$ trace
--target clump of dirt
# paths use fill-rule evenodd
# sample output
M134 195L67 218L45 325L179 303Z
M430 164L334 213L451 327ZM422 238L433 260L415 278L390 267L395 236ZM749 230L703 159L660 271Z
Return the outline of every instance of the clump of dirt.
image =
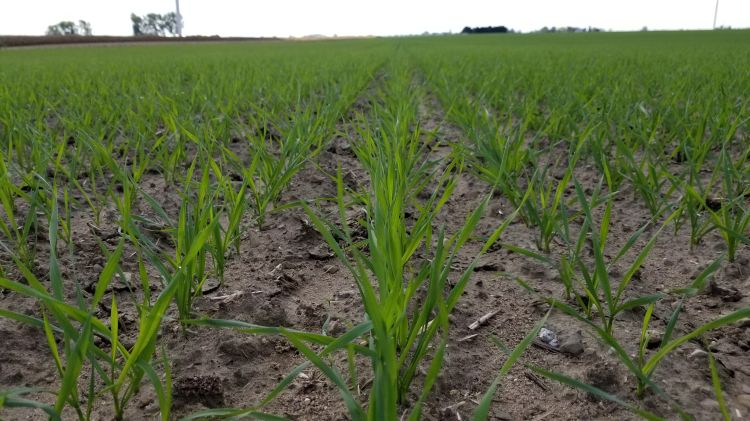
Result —
M218 346L218 350L220 354L231 358L238 358L250 361L256 358L257 355L263 354L264 348L269 344L261 338L251 337L244 337L242 338L231 338L220 342Z
M173 391L173 396L177 405L198 402L210 408L216 408L224 405L224 391L223 380L217 376L207 375L183 377L174 380Z
M617 366L612 363L604 361L601 361L596 363L585 371L584 380L586 383L610 394L615 394L619 391L621 374ZM600 398L589 393L589 398L596 400Z

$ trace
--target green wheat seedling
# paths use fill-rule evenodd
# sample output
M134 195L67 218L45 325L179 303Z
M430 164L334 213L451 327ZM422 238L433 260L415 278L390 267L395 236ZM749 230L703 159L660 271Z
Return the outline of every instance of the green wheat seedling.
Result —
M73 251L72 224L72 209L75 205L71 192L71 189L68 183L62 181L70 179L72 171L65 166L62 161L65 155L65 149L66 143L60 143L54 163L53 193L51 195L55 200L59 200L58 191L62 191L62 196L63 214L59 216L61 220L61 238L66 244L71 252ZM62 179L58 181L58 176Z
M367 241L369 257L354 249L354 262L349 260L338 245L331 241L333 237L330 231L321 231L335 252L347 262L357 283L368 317L373 323L371 346L378 356L373 361L374 379L369 418L381 419L395 417L398 406L405 404L407 394L421 362L427 359L429 345L433 336L442 338L433 358L429 375L413 414L419 414L423 400L427 395L441 362L447 336L447 313L454 304L442 297L442 291L447 279L446 263L453 260L453 254L448 254L446 247L454 243L460 248L477 220L467 224L462 238L446 239L442 231L437 237L437 245L430 263L413 273L410 262L422 243L432 238L432 220L453 191L452 164L447 167L430 199L418 208L414 224L410 228L405 217L406 207L424 186L425 176L429 174L425 162L425 144L420 141L417 127L410 136L407 124L414 115L406 105L411 101L398 87L403 85L393 84L393 101L382 110L376 110L376 114L383 118L379 131L362 131L363 139L355 143L355 151L370 175L372 193L367 201L368 227ZM417 292L421 286L427 287L427 297L410 320L407 311ZM316 216L308 211L318 230L326 228ZM373 276L378 289L373 289L371 280ZM415 347L414 355L407 353ZM372 271L373 275L369 275L365 267Z
M122 421L126 406L140 389L145 374L155 386L161 410L160 418L165 421L169 418L171 403L170 389L171 380L167 363L163 368L165 372L164 385L153 367L152 357L155 351L156 339L162 319L175 293L177 283L172 280L150 307L141 309L138 336L132 348L127 350L119 340L119 316L116 298L112 295L109 320L100 320L95 315L118 268L124 245L124 238L109 256L96 284L94 294L90 302L86 302L79 287L75 289L75 304L66 303L64 282L61 275L55 251L58 239L57 212L56 206L51 212L49 232L51 254L49 277L51 290L47 289L28 268L16 259L16 263L28 285L6 279L0 279L0 286L16 293L36 299L41 304L42 320L7 310L0 310L0 316L28 324L43 330L61 383L52 410L55 418L60 417L66 407L72 408L79 420L91 420L94 405L101 396L106 394L111 395L114 419ZM90 380L81 394L80 377L88 366ZM101 339L109 347L109 351L95 342L95 337ZM193 259L197 251L192 249L187 258Z
M710 113L702 113L699 119L692 121L692 117L688 115L680 116L678 127L685 132L677 146L670 156L684 162L687 183L700 191L701 179L701 172L712 163L713 151L720 150L735 140L738 129L747 123L748 117L744 115L724 109L721 113L714 114ZM719 101L711 96L704 106L719 105Z
M210 274L209 267L211 262L218 280L223 278L226 248L226 236L219 225L220 212L215 209L218 195L221 189L210 180L213 168L215 178L222 179L219 169L208 164L199 164L199 160L195 159L188 168L181 197L182 198L177 219L173 221L157 200L142 190L138 191L165 226L165 231L171 235L175 247L172 255L170 250L159 247L137 229L137 223L145 221L141 216L122 217L129 225L123 225L123 230L133 242L160 271L164 279L170 279L177 285L174 297L181 320L191 319L194 299L202 294L202 288ZM195 173L200 169L199 180L194 181ZM158 254L160 259L153 258ZM164 263L172 269L167 269Z
M241 235L242 237L241 225L242 219L248 207L247 194L248 183L242 182L237 188L230 178L224 175L218 165L214 161L210 161L210 164L222 195L224 199L224 207L223 212L227 219L226 228L217 223L214 230L213 246L215 250L214 259L216 262L219 279L223 282L223 259L230 247L233 247L236 254L240 254Z
M93 176L89 178L82 181L82 182L76 179L71 179L72 186L83 198L86 204L91 211L94 219L94 224L98 227L101 223L101 215L106 202L98 192L96 177Z
M630 149L625 143L617 141L618 159L618 171L622 173L624 178L628 179L636 194L640 196L653 218L659 217L672 206L669 201L670 196L676 188L674 184L670 183L667 173L661 165L653 163L649 158L637 160L632 149Z
M301 122L288 131L282 139L276 140L272 139L265 133L252 137L253 153L252 162L248 168L243 170L243 174L252 194L254 209L257 215L258 225L263 227L265 219L270 207L276 204L282 193L292 179L303 167L309 158L314 156L320 151L320 146L316 144L317 140L317 134L312 132L315 128L310 111L306 111L303 115L295 117L307 121L303 127Z
M578 181L574 181L579 206L582 210L583 221L576 241L572 243L569 237L569 227L562 228L563 238L568 242L568 252L562 255L557 263L559 275L565 288L567 299L573 299L584 317L590 320L599 319L600 327L609 334L613 334L615 320L619 313L657 301L662 297L658 293L632 299L625 298L627 288L642 265L653 247L659 234L670 221L676 216L676 212L669 216L642 248L621 279L611 279L610 268L629 252L651 223L645 225L632 234L609 262L605 259L607 239L609 235L613 199L611 195L607 196L602 218L597 223L592 212L592 206L598 203L597 195L591 198L587 198L582 187ZM515 251L546 263L550 263L550 258L512 245L503 245L511 250ZM585 245L590 247L594 262L589 262L584 256ZM569 218L565 216L561 225L567 225Z
M678 304L669 319L664 333L660 339L660 345L651 355L647 355L648 329L654 306L660 300L643 300L642 305L647 307L643 318L638 352L634 356L630 355L625 347L609 332L598 323L583 315L571 305L552 298L546 298L547 302L553 307L586 324L599 339L614 351L615 355L636 379L636 398L643 398L647 390L651 390L668 402L676 412L684 418L688 416L653 380L653 376L660 363L680 346L691 340L699 339L705 333L750 317L750 308L740 309L702 325L681 336L675 337L675 331L682 308L685 299L698 293L703 290L711 274L717 270L721 262L721 258L704 269L688 287L671 292L679 297ZM552 379L593 394L599 397L615 402L648 419L660 419L654 415L601 390L561 374L539 368L533 368L539 373ZM518 282L530 289L522 280Z
M630 236L611 262L607 263L604 258L611 219L612 199L607 200L603 216L598 228L593 216L591 207L580 184L576 182L576 190L579 204L583 210L584 218L584 225L580 235L586 235L591 244L591 250L594 256L593 269L589 267L580 254L576 253L571 261L573 267L580 272L580 277L574 275L575 285L583 291L583 295L577 295L577 300L587 316L591 317L593 309L601 320L602 326L608 334L612 334L616 317L620 312L650 303L661 298L658 294L650 295L633 299L624 299L624 293L652 249L659 234L666 225L675 217L676 213L671 214L642 248L621 279L615 284L610 277L609 268L632 248L649 224L645 225ZM580 236L575 250L581 251L582 238Z
M485 210L488 199L475 211L471 214L461 231L447 239L440 231L432 256L418 271L406 276L407 284L401 281L388 284L381 279L371 279L370 270L377 276L388 276L393 264L403 268L409 263L402 256L395 261L387 263L364 256L357 248L350 248L348 254L339 244L329 226L308 207L308 215L337 255L353 274L365 306L366 321L337 338L278 327L264 327L236 321L216 320L199 320L189 322L194 324L228 328L251 334L277 334L285 337L309 360L296 368L255 407L246 409L223 409L202 411L185 419L198 419L209 416L227 418L253 416L263 419L282 419L263 412L262 408L291 383L301 371L313 365L322 371L337 387L353 420L397 419L401 408L404 415L414 420L420 419L421 408L438 376L447 342L448 316L460 297L478 261L478 255L460 276L454 287L448 288L447 279L457 252L470 237L471 232ZM326 362L326 357L337 351L344 351L370 359L374 376L366 410L350 390L350 386L336 370ZM410 386L417 378L418 369L426 365L428 369L418 400L411 408L404 408ZM375 247L385 247L376 238L371 220L368 244L373 255L388 258ZM494 243L509 224L509 219L493 233L483 247L483 253ZM425 291L425 296L418 300L417 291ZM324 347L316 352L310 345L319 345ZM363 347L357 343L364 337L367 345Z
M567 188L572 177L572 170L570 167L555 187L546 170L537 170L532 176L528 183L526 194L530 199L525 201L521 211L522 219L528 222L530 226L537 228L538 234L536 241L537 249L545 253L549 253L552 240L557 234L558 227L561 223L560 219L565 213L560 209L566 205L563 201L563 193Z
M708 351L709 368L710 368L713 390L717 400L722 417L724 421L730 421L732 417L727 406L722 388L718 370L713 353L704 340L704 346Z
M470 169L481 179L494 187L510 201L513 207L517 208L525 193L518 183L525 165L530 162L533 154L526 146L526 135L530 119L525 116L518 124L512 115L500 117L489 111L485 98L490 90L478 88L475 96L469 96L458 87L462 85L451 81L446 75L436 76L432 75L433 80L439 87L438 92L449 119L461 128L470 140L468 148L466 152ZM481 82L484 88L489 84L486 80ZM426 69L429 74L432 68Z
M33 248L29 243L30 237L36 226L36 208L33 204L33 200L31 196L22 191L10 178L10 174L1 151L0 152L0 201L3 213L0 217L0 231L7 240L12 242L12 246L16 251L21 261L28 266L34 261L35 255ZM16 199L20 199L32 205L21 224L19 222L18 208L16 204Z
M620 157L616 154L614 154L609 151L611 148L602 141L590 141L588 145L590 159L592 159L596 167L603 176L610 193L618 192L621 188L625 180L625 172L620 169L625 167Z
M258 118L252 124L263 129L249 138L252 157L250 165L242 168L242 174L253 200L253 206L259 227L264 227L266 217L271 208L277 204L281 196L296 174L303 169L308 162L319 154L323 148L327 137L332 133L336 121L342 114L344 110L353 100L353 93L361 88L353 88L361 83L351 79L343 85L344 94L330 90L323 95L320 101L303 102L301 97L297 97L297 102L292 115L288 117L288 123L272 121L273 116L257 109ZM270 133L272 127L278 127L281 132L278 138Z
M704 201L705 210L727 246L727 254L730 261L735 261L738 246L743 243L750 244L748 237L748 227L750 227L750 207L747 203L745 193L748 177L739 171L733 162L726 147L723 147L717 163L717 170L721 175L721 192L724 197L720 197L719 209L713 209ZM693 200L701 200L700 194L687 185L688 194L693 196Z
M525 137L526 133L524 127L514 126L512 120L501 124L491 120L487 111L474 110L473 112L476 117L467 128L475 143L472 153L473 158L469 165L476 173L478 177L493 186L509 200L514 208L519 207L525 192L519 185L519 179L526 164L533 159L530 158L531 151L525 147Z
M419 367L424 364L429 364L428 374L417 401L408 412L410 419L418 419L423 401L427 397L440 369L447 338L447 318L467 284L477 260L473 261L447 296L442 296L447 287L447 277L456 255L468 239L484 211L489 199L485 199L471 215L459 232L447 238L441 229L436 238L436 245L430 246L426 241L432 238L432 220L449 196L453 185L450 165L439 179L439 187L419 209L414 224L409 227L404 216L404 203L408 203L410 188L422 188L422 182L411 179L422 175L421 171L412 172L408 142L381 137L379 142L365 142L360 146L365 150L373 146L372 155L376 157L369 165L373 195L368 202L367 241L369 256L365 255L356 248L351 249L352 258L347 256L326 224L308 209L308 214L316 227L325 237L329 245L350 270L356 281L368 320L372 321L369 343L375 354L372 363L374 378L370 399L368 419L393 419L404 404ZM423 242L431 256L419 270L411 268L414 255ZM515 213L492 234L480 253L484 253L497 239L516 215ZM419 299L418 291L426 287L426 297ZM430 349L433 339L438 341L430 357Z
M344 187L340 169L338 173L338 201L341 229L322 219L308 205L303 205L311 221L354 278L365 310L365 322L339 338L293 332L282 328L247 326L229 321L199 321L194 323L239 328L250 333L283 334L309 361L296 369L258 406L245 410L224 410L203 412L194 416L255 414L303 369L311 364L317 366L337 387L353 420L398 419L399 415L415 420L420 418L423 403L428 396L440 372L448 336L448 317L469 281L478 257L460 275L458 282L450 288L448 280L452 265L486 209L489 197L482 201L457 233L448 236L443 229L433 235L433 220L452 193L455 183L454 174L458 161L449 162L441 173L434 174L435 166L425 162L427 150L420 138L418 126L412 132L410 123L415 117L407 88L406 77L396 80L386 93L392 99L374 113L381 118L377 130L362 129L354 148L370 177L371 190L365 200L367 215L366 253L353 245L345 215ZM322 358L334 351L346 349L351 363L355 354L370 360L373 379L366 410L358 401L341 375ZM408 404L408 397L422 367L427 371L415 403ZM424 203L417 203L416 198L426 185L425 179L435 179L437 185ZM489 237L480 254L490 248L515 216L516 212ZM413 203L417 210L407 222L406 206ZM308 343L327 345L322 351L314 352ZM355 346L354 340L363 337L367 347ZM350 362L350 376L355 373ZM417 258L420 251L426 256Z
M571 145L571 151L567 160L567 167L555 186L548 173L548 168L536 170L529 181L526 193L521 199L523 203L520 213L522 218L531 226L538 228L539 234L537 238L537 248L545 253L549 253L552 240L557 235L561 225L567 226L567 207L563 199L564 194L570 184L581 150L589 135L583 134L575 145Z
M32 388L14 388L0 392L0 413L5 407L10 408L22 408L37 409L45 412L51 421L60 421L61 417L52 406L40 402L25 398L23 396L30 393L38 392L40 391Z
M678 202L678 214L675 220L675 234L683 226L687 223L690 231L690 248L692 249L699 244L706 235L716 229L710 217L707 217L705 211L708 197L706 192L701 193L682 180L675 177L670 176L671 183L684 192Z
M201 294L203 285L209 274L206 268L208 255L211 251L217 249L211 247L211 239L218 240L217 244L221 247L223 240L217 237L218 221L213 210L217 190L212 191L209 178L210 167L206 165L202 166L202 172L195 197L190 192L194 172L198 161L194 160L187 173L182 201L174 234L175 242L174 258L169 260L170 265L175 274L175 281L178 285L175 295L176 302L181 321L192 318L192 304L195 298ZM219 265L219 274L223 274L224 250L214 255L220 255L219 259L214 258L214 263ZM187 253L191 250L198 250L193 257Z

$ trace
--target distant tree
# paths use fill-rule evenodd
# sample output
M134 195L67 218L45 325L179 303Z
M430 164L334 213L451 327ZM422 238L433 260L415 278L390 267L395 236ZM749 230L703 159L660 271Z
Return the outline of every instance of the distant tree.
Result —
M133 33L134 36L137 36L142 35L143 18L133 13L131 13L131 18Z
M47 35L56 36L60 36L75 35L75 24L71 21L62 21L54 25L49 26L47 30Z
M492 27L491 25L487 27L478 27L474 28L468 27L464 27L461 33L464 34L472 34L493 33L506 33L509 31L507 27L503 26Z
M164 36L167 34L176 35L177 31L177 15L173 11L164 15L155 13L151 13L141 16L131 14L131 19L134 36L144 35L159 36Z
M49 26L46 33L49 36L72 36L77 35L84 36L88 36L92 35L91 24L88 22L83 20L79 20L78 24L71 21L62 21L54 25Z
M83 20L79 20L78 25L79 34L82 35L86 36L90 36L92 35L92 31L91 24L88 22Z
M145 24L143 32L152 35L161 35L161 26L162 24L161 19L161 15L154 13L150 13L145 16Z
M167 33L173 36L177 34L177 16L175 12L171 12L161 16L161 21L159 27L162 35Z

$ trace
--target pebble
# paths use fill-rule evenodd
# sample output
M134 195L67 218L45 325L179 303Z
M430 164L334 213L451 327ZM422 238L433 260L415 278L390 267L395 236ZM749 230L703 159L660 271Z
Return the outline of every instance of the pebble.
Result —
M688 359L692 360L705 357L707 354L707 352L703 350L699 349L695 349L695 350L691 352L688 356Z
M349 298L354 296L357 292L356 290L347 290L343 291L339 291L334 294L335 299L344 299Z
M346 333L347 329L345 324L341 322L336 320L332 320L329 324L327 331L329 335L336 337L337 337L345 333Z
M308 256L315 260L326 260L335 256L328 248L327 244L322 244L316 247L315 247L308 251Z
M750 409L750 394L741 394L736 397L736 401L748 409Z
M555 333L549 329L542 327L538 334L539 339L546 344L552 347L557 348L559 347L560 343Z
M700 402L700 406L706 409L715 409L719 408L719 404L716 400L707 398Z
M340 269L336 266L332 265L328 265L323 268L323 269L325 273L332 274L336 273Z
M117 281L113 287L116 291L121 291L131 289L133 288L132 279L132 272L122 272L123 277L118 273L114 275L114 279Z

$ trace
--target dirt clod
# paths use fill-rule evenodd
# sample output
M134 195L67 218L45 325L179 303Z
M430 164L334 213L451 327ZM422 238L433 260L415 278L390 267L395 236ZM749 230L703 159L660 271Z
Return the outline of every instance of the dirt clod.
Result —
M584 351L583 338L581 331L576 331L569 334L561 335L560 338L560 344L559 348L561 352L574 356L582 355Z
M326 244L321 244L308 251L308 255L311 259L318 260L327 260L333 258L334 254L331 252Z
M242 339L231 339L221 342L218 347L219 352L230 357L240 357L246 360L251 360L263 351L263 345L259 338L244 338Z
M224 404L224 390L221 379L217 376L211 375L200 375L180 378L175 381L173 389L175 400L185 403L198 402L210 408L214 408Z
M613 394L617 392L619 388L618 371L614 366L603 362L598 362L585 371L585 379L587 383L604 391ZM592 395L588 395L594 400L598 400L598 398Z

